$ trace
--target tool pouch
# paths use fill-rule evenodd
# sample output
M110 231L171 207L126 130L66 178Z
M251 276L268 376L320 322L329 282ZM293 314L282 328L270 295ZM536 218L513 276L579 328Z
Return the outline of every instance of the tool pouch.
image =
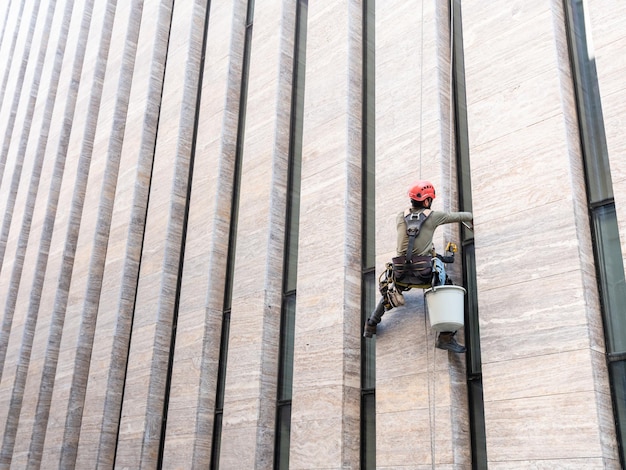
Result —
M400 306L405 305L405 301L404 297L402 293L396 289L395 285L391 284L387 290L387 300L392 307L396 307Z
M379 291L383 299L383 304L386 311L396 307L401 306L405 304L405 300L400 290L397 289L393 276L392 264L387 262L385 271L383 271L379 277Z

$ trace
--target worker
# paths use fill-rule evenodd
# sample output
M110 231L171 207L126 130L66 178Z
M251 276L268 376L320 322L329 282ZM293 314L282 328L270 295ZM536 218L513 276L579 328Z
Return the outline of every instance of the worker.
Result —
M471 222L473 218L472 212L443 212L431 210L432 203L436 196L434 187L429 181L421 180L412 185L408 192L411 205L408 209L398 214L396 219L397 235L397 257L393 259L395 268L405 261L410 242L408 221L420 219L416 236L411 240L412 248L411 264L405 265L410 267L418 264L416 260L431 260L431 269L426 271L424 275L430 278L420 278L420 273L413 273L416 284L442 285L451 283L445 273L444 263L436 255L433 243L434 230L440 225L457 222ZM365 324L363 337L370 338L376 333L376 328L386 310L393 308L384 295ZM455 338L456 331L439 332L436 344L437 348L459 353L465 352L465 347L458 343ZM402 291L402 287L397 286L398 290Z

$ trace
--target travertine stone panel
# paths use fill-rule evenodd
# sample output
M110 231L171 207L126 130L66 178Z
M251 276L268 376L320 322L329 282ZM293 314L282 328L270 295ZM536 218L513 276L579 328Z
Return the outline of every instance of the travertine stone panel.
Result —
M143 8L135 3L131 8L132 15L142 15L138 38L129 37L129 42L136 41L137 47L129 99L128 111L121 150L119 174L111 217L111 225L96 324L78 446L76 468L87 467L96 463L107 468L113 464L128 351L128 345L132 320L150 179L163 77L163 73L171 15L170 9L155 0L143 3Z
M121 147L124 135L124 124L127 118L128 99L132 77L139 22L143 9L134 2L118 5L112 32L111 51L107 65L102 100L106 105L101 107L95 139L95 149L85 196L85 216L82 221L76 256L77 261L66 316L66 320L60 354L43 457L43 461L58 462L61 468L74 468L85 399L85 391L90 371L90 363L96 319L102 286L103 273L111 224L111 216L120 163Z
M103 22L94 22L91 39L88 43L94 2L89 2L82 8L75 8L72 21L79 24L68 41L68 49L63 66L62 80L59 86L59 96L66 96L58 108L59 134L54 146L50 147L51 155L45 160L51 165L48 172L44 170L44 174L50 175L50 186L47 194L40 192L37 203L40 208L36 212L43 212L43 225L39 231L40 238L36 247L38 260L33 265L34 275L29 301L20 307L29 309L20 356L20 365L16 372L15 390L24 389L22 403L10 412L20 419L15 425L15 446L12 463L17 466L25 467L34 424L39 387L50 324L52 307L56 293L68 213L60 210L57 223L57 207L69 208L77 173L84 128L80 125L73 126L73 116L85 116L88 111L88 98L91 92L95 68L92 62L88 62L83 75L83 64L86 50L88 46L97 51ZM106 4L102 3L95 13L103 17Z
M104 146L109 134L110 125L99 127L102 122L107 123L111 118L108 107L99 106L114 95L114 85L104 81L109 55L110 38L112 34L115 5L109 5L102 34L91 96L81 149L80 167L72 199L68 232L64 248L59 287L55 301L37 408L38 418L31 447L33 460L54 461L59 458L50 449L60 449L62 437L58 432L66 416L65 408L59 404L59 393L63 396L68 385L66 381L74 356L79 323L79 307L85 294L89 260L92 250L95 227L94 213L98 206L95 187L99 185L106 159L98 150ZM78 409L67 409L68 413L78 413Z
M4 275L0 276L0 292L7 292L10 288L11 271L20 268L21 260L12 258L17 246L18 230L14 229L10 234L12 218L23 169L25 153L41 78L49 36L49 28L53 18L55 3L49 5L45 3L38 15L32 16L27 39L28 45L24 47L18 80L12 98L9 121L4 134L0 156L0 165L6 164L6 172L4 166L0 167L4 172L0 182L0 205L3 214L0 232L0 272L4 271ZM3 316L0 334L0 365L4 362L14 315L12 309L7 309ZM4 255L8 248L10 263L3 263ZM30 166L31 158L27 163L27 173ZM36 21L39 16L41 21Z
M417 179L428 179L436 186L437 194L433 207L437 210L457 210L454 171L450 153L454 145L450 127L450 29L447 2L412 2L377 3L376 72L376 232L377 272L381 272L396 253L396 215L410 205L406 189ZM470 460L467 427L467 414L464 359L434 348L435 334L429 327L422 290L406 292L407 306L387 312L379 326L376 338L376 468L425 468L434 463L439 468L455 465L468 465ZM445 226L438 229L434 241L437 249L442 252L446 241L458 241L458 227ZM458 267L450 267L454 279L461 280ZM416 21L403 21L408 16L414 17Z
M580 156L561 2L517 2L486 3L465 1L463 9L469 133L476 239L476 255L488 461L496 463L529 461L528 465L560 466L563 458L588 458L587 466L602 461L615 463L614 432L606 383L606 365L593 357L604 348L587 213ZM529 59L502 61L504 44L510 57L537 57L537 66Z
M172 343L172 328L176 321L177 294L186 222L187 199L194 156L192 152L195 133L195 109L199 88L200 64L205 28L207 2L174 3L163 91L163 97L157 137L143 252L139 278L121 417L116 466L134 468L152 468L157 464L168 376L168 365Z
M508 399L486 403L485 418L489 424L487 428L488 454L490 461L499 462L507 461L514 462L529 460L557 460L568 458L584 458L597 459L601 451L599 436L597 429L597 420L589 419L589 415L580 412L596 401L594 392L573 392L569 389L567 393L538 396L526 396L522 398ZM525 422L524 426L516 425L521 421ZM554 414L553 409L558 409L558 415Z
M13 2L9 1L10 2L4 2L0 8L0 23L2 23L2 25L0 33L0 46L1 46L4 35L6 28L8 17L8 12Z
M466 80L466 89L467 99L477 102L487 99L497 92L501 92L517 85L519 81L527 81L540 76L546 71L546 67L553 66L554 56L554 33L548 28L540 27L551 21L551 3L541 0L513 0L499 3L473 2L463 7L463 38L465 54L465 70L467 75L477 79ZM527 47L515 49L515 53L511 53L511 42L523 36ZM471 11L473 23L470 23L466 15ZM505 66L507 73L499 72ZM540 110L544 106L535 106Z
M199 115L196 153L182 283L172 381L168 411L164 463L165 468L208 468L210 461L223 310L234 177L246 13L246 2L213 2L209 16L206 56ZM244 220L241 225L245 233L257 222L256 217L253 225Z
M525 468L532 469L537 468L555 470L586 470L612 468L619 468L619 462L609 462L607 467L602 459L590 458L564 458L557 460L549 460L533 459L522 461L516 461L514 465L518 468ZM489 470L507 470L511 468L511 464L509 461L501 462L497 462L489 461Z
M340 1L331 3L311 2L308 8L306 85L305 98L297 298L295 328L294 373L290 454L290 468L359 468L360 335L361 231L361 126L362 104L361 88L362 56L362 6L360 2ZM318 412L313 396L327 394L327 404Z
M626 137L623 130L626 125L624 110L626 106L626 89L623 78L626 73L626 62L623 58L623 52L626 45L626 32L618 26L620 22L626 15L626 6L618 0L602 1L592 0L584 4L589 22L586 26L589 30L588 34L592 39L591 45L593 57L597 71L608 151L615 203L619 227L623 260L626 267L626 160L624 156L626 152Z
M251 28L244 25L248 1L98 0L7 0L0 2L0 386L0 468L112 468L154 468L163 449L162 468L209 468L230 222L238 222L236 269L220 467L225 468L271 468L273 460L295 1L257 0ZM618 469L619 465L581 157L580 140L562 0L462 1L480 321L489 468ZM308 37L301 219L290 468L359 468L361 227L362 1L308 2ZM450 114L449 1L387 0L376 2L376 272L395 254L395 217L408 203L406 188L416 178L429 178L437 187L435 209L454 210L456 199ZM386 313L377 335L377 468L452 469L470 466L464 358L435 349L421 290L407 292L408 305ZM587 35L597 70L623 257L626 261L625 71L623 18L626 8L620 0L587 0ZM239 221L230 221L245 31L253 31ZM458 227L445 226L436 233L435 245L458 240ZM450 267L458 280L460 264Z
M234 273L228 360L227 364L220 460L220 469L250 468L269 469L273 468L279 342L282 295L282 281L285 233L285 224L291 108L291 98L296 1L255 1L254 24L246 115L237 240Z
M9 80L15 81L17 66L15 66L15 58L20 57L21 49L24 43L20 43L19 49L16 47L20 32L24 36L28 27L28 23L25 19L26 26L22 26L22 18L30 19L33 13L34 2L29 4L27 10L25 1L18 2L14 1L7 5L11 7L7 12L0 51L2 62L2 82L0 86L0 114L0 128L3 134L10 116L9 111L12 99L6 99L7 93L10 97L16 82L9 84ZM13 69L13 75L10 74ZM16 51L18 55L15 56Z
M59 8L58 16L51 27L50 48L56 54L48 54L45 66L41 71L41 98L44 104L39 107L40 111L34 114L32 126L35 130L29 141L29 148L23 150L27 160L32 162L32 171L29 175L25 168L20 194L16 201L17 211L12 230L19 231L17 246L11 256L16 260L12 270L3 270L2 277L10 277L8 292L0 297L6 300L3 306L4 318L14 317L5 360L0 363L6 373L0 387L0 396L10 399L11 405L6 407L0 406L0 423L8 423L0 429L0 440L7 440L7 449L12 447L23 396L25 372L28 367L28 362L32 345L31 339L33 315L29 314L29 299L33 292L33 279L39 239L36 234L40 233L45 209L41 202L36 207L42 170L46 171L42 184L44 197L50 181L45 175L52 174L53 152L47 152L49 137L57 141L59 131L58 120L53 121L56 97L68 36L68 30L74 2L68 1L64 9ZM57 105L56 119L61 115L62 107ZM32 228L34 233L33 240L29 239Z
M5 209L10 193L10 183L17 155L16 151L19 132L26 111L29 93L29 86L32 81L38 47L44 32L43 25L46 19L47 1L42 5L41 0L37 0L24 7L24 21L16 21L11 50L11 59L10 66L6 68L3 83L8 91L3 97L0 119L0 133L2 145L0 152L0 207ZM6 241L0 240L0 249L4 250L3 245ZM16 121L19 125L16 130Z
M28 458L34 464L40 462L62 330L78 229L82 207L82 195L88 171L95 128L94 120L97 116L105 59L98 60L98 53L107 50L107 22L112 22L112 14L107 14L109 5L103 3L94 12L99 20L94 22L88 39L86 34L81 34L78 39L78 46L72 78L66 109L64 126L57 151L53 183L51 187L42 238L42 248L49 244L50 264L45 257L38 259L38 267L45 271L45 279L37 287L41 293L41 307L33 344L34 346L25 390L13 459L16 466L25 465L22 459ZM71 119L75 114L94 117L87 118L78 125L72 126ZM83 52L89 49L95 51L88 60L82 71ZM91 18L89 3L81 15ZM56 207L67 208L56 218ZM32 306L34 314L40 305L35 302ZM89 22L85 22L85 32L89 27Z
M14 255L15 251L20 249L18 243L25 244L24 236L20 239L21 229L20 222L23 211L30 216L25 206L25 199L28 193L28 179L34 168L40 166L41 154L35 153L37 130L31 139L31 129L39 129L42 122L46 88L49 82L54 60L49 51L54 49L63 11L62 5L58 7L56 0L44 3L35 34L22 89L24 95L20 102L17 115L17 125L13 132L9 152L14 154L14 167L5 173L5 189L0 196L0 207L3 207L3 219L0 231L0 263L9 249L9 256L15 259L13 269L0 278L0 286L6 285L4 280L21 268L22 256L18 253ZM32 154L36 158L28 158ZM18 208L14 216L16 204ZM6 315L5 321L11 317ZM7 195L6 201L2 198Z
M7 44L10 42L11 31L15 26L15 24L9 24L9 19L13 18L18 8L18 2L9 1L7 2L3 2L0 8L0 13L2 20L1 19L2 26L0 32L0 56L2 59L0 63L4 68L6 56ZM9 40L4 38L9 37ZM4 45L4 49L1 47Z
M7 126L3 129L2 150L0 156L0 161L7 165L3 168L0 198L0 205L4 210L4 227L0 233L0 259L2 259L7 241L7 221L9 225L21 172L24 162L24 150L33 119L33 112L39 90L39 86L50 34L50 29L57 1L35 1L33 16L23 23L21 34L26 33L24 38L25 43L16 45L15 53L21 56L21 60L13 72L15 76L15 87L14 94L7 98L10 103L10 110L5 107L5 113L9 113Z

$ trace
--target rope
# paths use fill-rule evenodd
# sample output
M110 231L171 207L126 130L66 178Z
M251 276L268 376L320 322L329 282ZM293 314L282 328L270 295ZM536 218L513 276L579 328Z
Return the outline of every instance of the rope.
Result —
M420 50L420 108L419 115L420 113L419 136L419 178L422 179L422 139L423 117L423 71L424 32L424 0L421 3L421 27Z
M436 468L436 464L435 458L436 454L436 406L435 402L436 386L436 367L435 346L435 342L433 342L433 347L432 362L429 358L429 350L430 348L428 343L429 333L429 329L427 317L428 313L424 294L422 300L424 304L424 319L426 346L427 361L428 384L429 421L430 431L431 463L432 470ZM430 365L432 363L432 368Z
M429 332L427 305L425 299L425 294L421 297L424 305L424 321L426 344L428 383L429 420L430 430L431 464L433 470L436 468L436 405L435 401L436 393L436 331L433 343L432 361L429 352L430 348L428 344ZM449 42L450 53L449 76L450 80L449 95L449 147L448 151L449 169L449 181L448 190L452 193L452 167L454 146L454 79L453 74L454 70L453 66L454 62L454 17L453 4L454 0L450 0L449 5L450 27ZM419 133L420 137L419 150L419 170L421 179L422 147L423 95L423 60L424 14L423 12L424 4L422 0L421 7L421 46L420 69L420 129ZM449 203L451 207L451 199Z
M453 74L454 70L453 66L454 52L454 9L453 4L454 0L450 0L449 5L450 29L449 39L450 43L449 45L450 49L450 63L449 68L450 72L449 77L450 77L449 102L449 148L449 190L452 194L452 173L453 151L455 147L454 142L454 109L455 105L453 100L454 94L454 85L453 87L454 79ZM452 205L450 200L450 206Z

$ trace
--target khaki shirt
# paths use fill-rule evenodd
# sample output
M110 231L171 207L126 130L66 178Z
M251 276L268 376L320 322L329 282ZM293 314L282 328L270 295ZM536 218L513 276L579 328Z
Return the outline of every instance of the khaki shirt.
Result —
M431 211L431 213L422 225L414 243L413 250L413 255L424 255L431 254L434 250L432 244L435 229L440 225L457 222L468 222L472 220L473 216L471 212L448 212ZM396 220L397 230L397 256L406 255L408 244L407 226L405 220L405 212L400 212L397 216ZM410 207L411 213L420 213L424 211L424 208L416 208Z

